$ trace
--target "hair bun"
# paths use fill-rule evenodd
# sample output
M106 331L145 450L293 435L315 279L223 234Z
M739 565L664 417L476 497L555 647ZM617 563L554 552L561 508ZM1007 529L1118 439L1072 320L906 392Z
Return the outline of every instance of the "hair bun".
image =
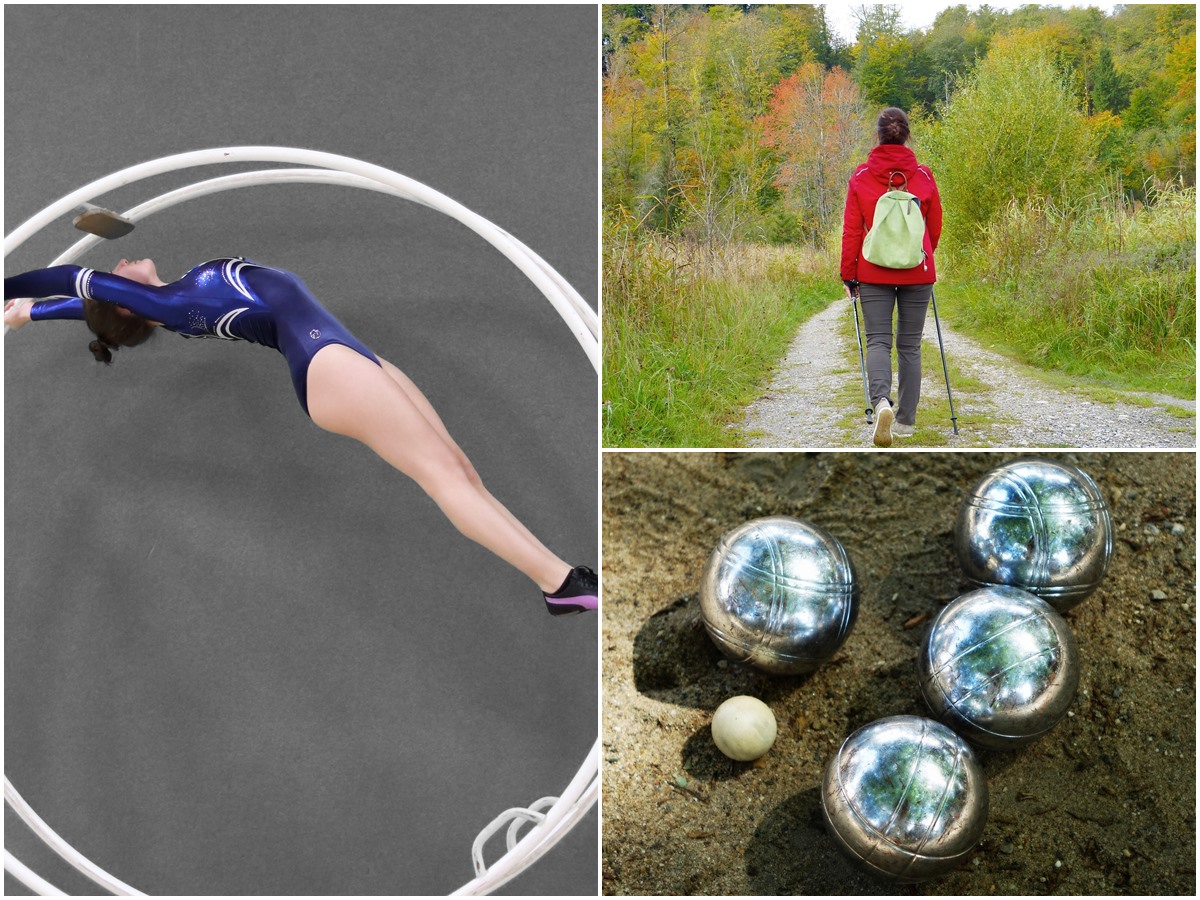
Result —
M877 132L880 143L888 143L901 144L906 143L910 135L910 128L907 116L901 109L890 107L883 110L880 114L877 121Z
M89 349L93 355L96 361L111 365L112 361L112 355L107 344L99 340L93 340L89 345Z

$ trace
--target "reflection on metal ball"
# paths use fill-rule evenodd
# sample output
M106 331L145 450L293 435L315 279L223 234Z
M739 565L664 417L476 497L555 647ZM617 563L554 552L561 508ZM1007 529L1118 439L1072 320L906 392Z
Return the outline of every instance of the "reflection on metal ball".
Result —
M782 516L753 520L724 535L709 559L703 578L700 595L702 615L711 638L726 655L776 674L799 674L813 670L837 651L848 637L857 616L859 590L851 562L839 541L819 528L794 518Z
M824 773L822 803L827 828L841 849L871 874L897 882L922 882L953 869L978 844L987 819L988 795L985 777L969 746L950 729L929 719L913 716L898 716L875 721L848 737Z
M1014 749L1026 745L1052 728L1066 715L1077 691L1080 664L1076 642L1066 622L1048 603L1024 591L999 585L967 593L945 607L932 623L918 661L921 689L934 716L975 744L995 749Z
M965 575L976 585L1007 584L1035 593L1063 613L1094 591L1106 573L1112 551L1113 534L1109 510L1096 484L1086 473L1068 464L1042 459L1019 459L993 469L973 487L960 506L955 527L955 548Z

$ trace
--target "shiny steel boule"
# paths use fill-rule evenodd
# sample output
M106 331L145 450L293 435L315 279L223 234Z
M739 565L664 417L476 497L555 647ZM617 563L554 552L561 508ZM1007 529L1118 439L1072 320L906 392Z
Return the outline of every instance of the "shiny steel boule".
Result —
M822 805L827 828L840 848L869 873L897 882L922 882L956 867L980 840L987 818L988 795L985 777L969 746L950 729L929 719L913 716L897 716L872 722L848 737L826 769L822 789Z
M1062 612L1072 608L1095 590L1105 575L1111 557L1113 536L1109 509L1095 482L1085 473L1071 465L1043 459L1023 459L1001 465L987 474L973 487L959 508L955 528L955 548L965 575L976 585L1007 584L1034 593Z
M1077 644L1066 622L1048 603L1024 591L1000 585L967 593L946 606L934 619L918 659L920 686L933 715L975 744L994 749L1017 749L1047 732L1067 714L1079 684L1079 658Z
M819 528L795 518L782 516L752 520L724 535L710 557L701 583L700 600L704 621L711 638L726 655L776 674L798 674L812 671L840 648L853 628L857 613L859 590L851 562L839 541Z

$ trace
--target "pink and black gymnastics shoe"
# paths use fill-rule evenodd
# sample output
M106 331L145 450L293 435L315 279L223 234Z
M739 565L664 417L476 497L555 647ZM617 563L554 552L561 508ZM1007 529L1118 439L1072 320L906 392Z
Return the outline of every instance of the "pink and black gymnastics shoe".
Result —
M579 566L572 569L558 590L552 593L543 593L547 608L551 615L560 616L580 613L598 608L598 577L592 569L584 566Z

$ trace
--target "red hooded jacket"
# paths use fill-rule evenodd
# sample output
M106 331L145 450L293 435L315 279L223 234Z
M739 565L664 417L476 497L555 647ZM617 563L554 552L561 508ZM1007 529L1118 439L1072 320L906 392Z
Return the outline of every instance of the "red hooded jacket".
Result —
M912 149L900 144L880 144L870 151L867 162L857 167L850 177L845 210L842 244L841 279L871 284L933 284L936 280L933 255L939 241L942 225L942 209L936 182L929 168L918 164ZM888 181L892 173L901 173L907 181L906 190L918 197L926 225L924 243L926 257L924 263L911 269L890 269L877 266L860 257L863 241L872 224L877 201L888 189ZM893 188L902 187L901 179L897 176L893 181Z

